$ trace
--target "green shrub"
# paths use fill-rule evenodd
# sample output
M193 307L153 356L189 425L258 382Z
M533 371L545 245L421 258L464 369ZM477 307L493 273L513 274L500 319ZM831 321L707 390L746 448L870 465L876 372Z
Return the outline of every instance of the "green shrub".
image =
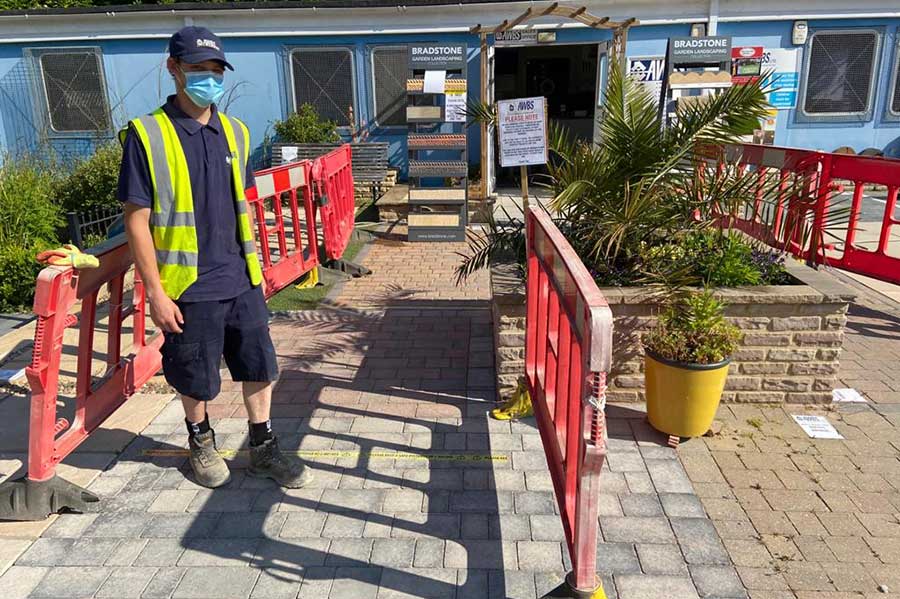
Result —
M23 247L53 243L57 241L57 232L63 223L58 206L54 201L54 178L51 169L37 160L27 157L14 160L7 157L0 166L0 245L15 245Z
M305 143L317 144L328 143L336 143L340 141L340 136L337 130L337 125L332 121L321 118L314 107L309 104L302 104L298 111L289 115L287 119L274 122L274 128L279 142L300 144Z
M14 244L2 244L0 248L0 313L29 311L33 300L36 278L42 267L35 259L35 253L47 247L37 246L25 247Z
M737 231L704 230L685 234L668 243L657 245L644 244L641 251L642 270L650 279L657 278L665 279L672 273L678 273L682 279L695 286L716 287L738 287L743 286L788 284L792 282L784 266L784 259L781 254L767 248L757 247Z
M70 170L68 175L57 182L55 189L56 198L65 211L81 212L99 208L116 208L120 205L116 196L122 152L121 147L116 141L99 147L93 155L79 162Z
M644 335L643 343L646 349L664 359L686 363L699 364L711 364L723 361L733 354L741 338L741 332L737 327L727 322L724 317L724 306L708 291L691 293L677 297L659 317L656 328Z
M50 168L29 156L14 161L8 157L0 166L0 312L28 309L32 301L36 277L41 267L35 260L35 253L58 244L57 233L62 224L58 206L53 202L53 189L54 179Z

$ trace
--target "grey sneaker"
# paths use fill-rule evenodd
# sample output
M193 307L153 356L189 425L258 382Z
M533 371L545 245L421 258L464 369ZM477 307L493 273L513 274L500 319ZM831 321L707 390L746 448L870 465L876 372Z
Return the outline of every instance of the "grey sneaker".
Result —
M230 471L224 460L218 453L216 447L214 430L201 434L189 439L190 453L190 461L197 483L208 488L214 488L222 486L230 481Z
M298 458L286 456L281 452L276 439L272 439L256 447L250 447L250 466L248 470L249 475L260 478L269 478L275 480L279 485L289 488L302 488L312 481L312 474Z

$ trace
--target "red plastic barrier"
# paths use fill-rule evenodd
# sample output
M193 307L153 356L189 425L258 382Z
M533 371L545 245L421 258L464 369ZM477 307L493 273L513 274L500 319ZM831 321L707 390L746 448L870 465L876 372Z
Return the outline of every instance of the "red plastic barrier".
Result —
M900 252L896 252L893 256L887 253L893 227L900 225L900 220L894 217L897 204L898 190L900 186L900 161L888 160L881 158L829 154L831 180L849 180L854 186L851 209L851 220L843 242L843 252L840 258L826 257L826 263L850 271L900 285ZM873 250L863 249L856 242L857 227L859 223L865 184L876 184L886 186L887 192L877 247ZM827 212L827 204L822 211L822 219Z
M99 255L100 268L79 272L67 267L47 267L38 276L34 307L37 320L32 365L25 370L32 390L29 442L28 477L29 481L46 481L54 477L56 465L89 436L97 427L160 369L162 337L158 335L148 338L145 327L146 306L143 284L135 279L132 303L127 306L123 305L125 275L133 264L127 244L120 244ZM75 326L79 328L74 418L70 424L65 418L57 418L60 366L65 329ZM106 362L108 367L101 384L94 382L92 364L98 305L98 294L104 285L108 285L109 299L104 308L108 313ZM124 356L121 344L123 322L132 317L132 345ZM80 299L80 315L70 313Z
M579 591L593 591L600 585L596 575L596 553L600 472L606 453L605 397L607 373L611 365L613 320L607 302L575 252L544 210L531 207L527 213L526 378L561 514L573 570L566 582Z
M324 236L324 245L326 257L331 260L340 259L349 243L354 226L355 217L354 186L352 171L352 151L348 143L314 160L311 171L321 213Z
M319 265L316 213L310 183L312 164L308 161L303 161L255 172L256 186L247 190L246 195L256 230L258 250L266 286L266 297L270 297ZM273 225L269 225L266 218L267 211L273 214ZM285 223L286 214L290 222L288 227Z
M79 487L55 476L57 465L79 445L161 368L162 335L146 336L147 305L143 286L136 274L131 306L123 305L125 277L134 264L124 237L108 241L106 249L98 249L100 268L80 271L67 267L47 267L38 276L34 306L37 321L32 363L26 372L32 390L27 478L0 486L0 519L39 520L64 508L79 510L99 498ZM312 163L299 162L256 173L256 186L246 192L268 297L319 265L316 212L310 183ZM56 414L65 330L75 325L79 326L74 416L70 422ZM94 340L98 313L107 312L106 370L99 374L94 367ZM323 184L337 188L334 196L340 199L345 176L340 165L326 161L322 170ZM123 322L132 317L132 342L125 355L122 348ZM98 294L107 285L110 299L98 306Z
M900 184L900 162L882 158L845 155L770 146L740 144L703 152L706 162L717 162L720 169L727 164L738 165L743 169L751 168L759 179L758 198L754 205L737 214L720 214L720 224L739 229L768 244L814 264L823 264L900 285L900 250L889 256L888 249L892 228L900 224L894 216ZM866 184L886 186L887 193L880 221L880 233L875 249L864 249L857 241ZM845 229L827 226L829 211L834 209L835 195L842 190L842 181L849 181L853 187L849 221ZM778 182L774 209L766 211L762 196L765 190L771 193L773 180ZM837 243L828 240L837 236Z

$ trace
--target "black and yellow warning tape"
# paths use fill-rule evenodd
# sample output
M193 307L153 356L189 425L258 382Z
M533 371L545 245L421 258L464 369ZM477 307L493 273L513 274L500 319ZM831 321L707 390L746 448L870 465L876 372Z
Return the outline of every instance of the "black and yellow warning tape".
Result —
M501 454L441 453L425 453L377 451L331 450L299 450L285 453L308 459L345 459L349 458L418 460L429 461L489 462L504 462L509 460L509 456ZM141 454L148 457L185 457L189 455L189 450L178 448L164 449L144 449ZM217 451L223 458L232 458L249 454L249 450L233 450L221 449Z

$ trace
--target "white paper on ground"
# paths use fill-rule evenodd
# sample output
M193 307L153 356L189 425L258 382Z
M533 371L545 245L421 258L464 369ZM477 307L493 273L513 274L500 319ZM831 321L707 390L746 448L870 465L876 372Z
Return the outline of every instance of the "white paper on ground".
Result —
M837 403L842 402L852 403L857 402L866 403L866 398L853 388L846 388L842 389L833 389L833 402Z
M423 91L424 93L443 94L445 90L446 70L441 70L439 71L425 71L424 78Z
M281 149L281 153L282 161L285 163L296 161L298 154L298 148L294 146L283 146Z
M807 434L810 438L829 439L844 439L828 420L824 416L804 415L790 415Z
M0 370L0 383L9 383L17 381L25 376L25 369L23 368L18 370Z

